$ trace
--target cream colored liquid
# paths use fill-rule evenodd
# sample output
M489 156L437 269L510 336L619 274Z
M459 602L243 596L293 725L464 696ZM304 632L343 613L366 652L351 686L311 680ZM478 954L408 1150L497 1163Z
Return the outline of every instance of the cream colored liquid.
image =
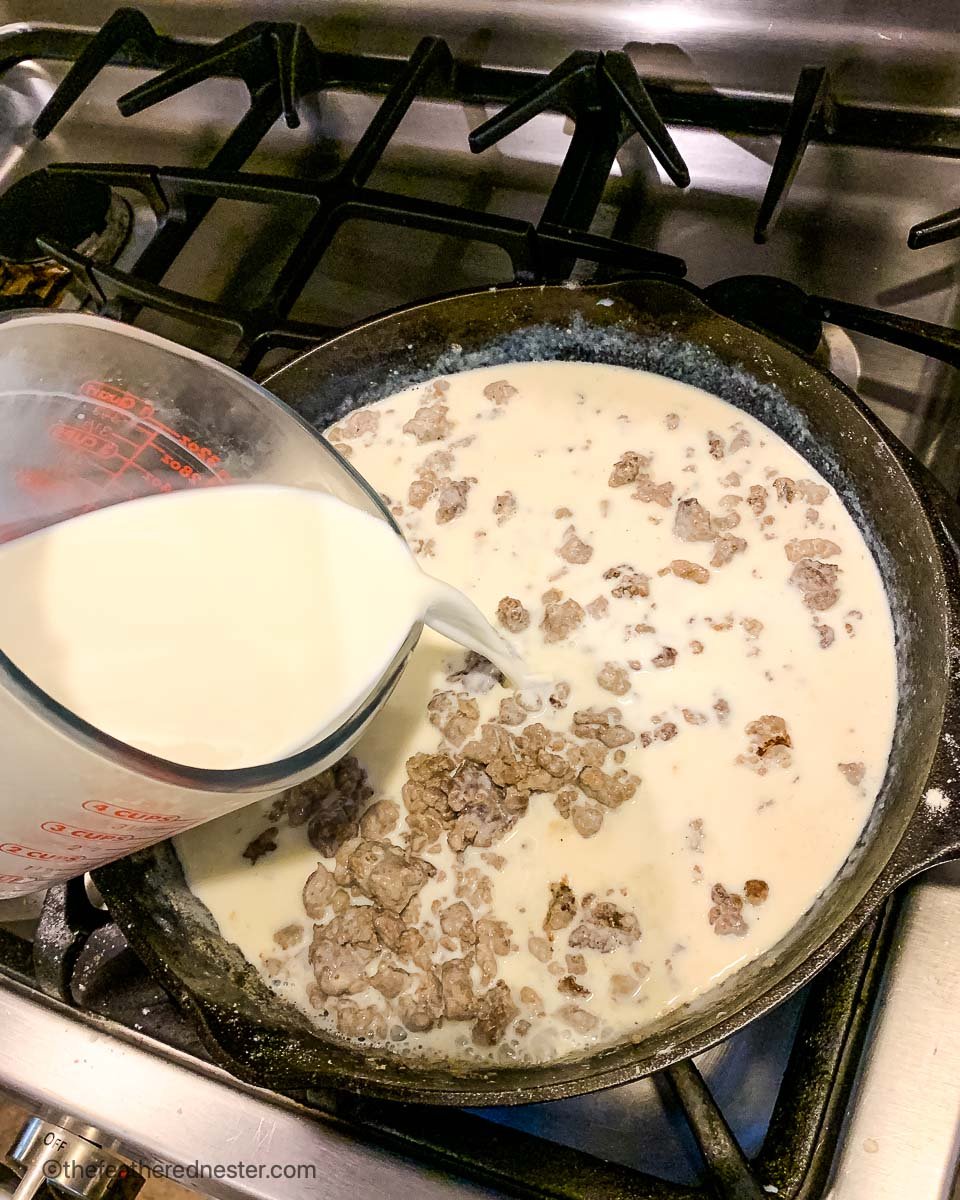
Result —
M492 885L491 915L508 922L514 949L496 962L516 1001L523 986L542 997L545 1018L518 1004L532 1026L487 1050L472 1044L469 1023L445 1019L427 1033L404 1030L388 1017L396 1050L506 1059L545 1059L622 1036L665 1011L690 1001L783 938L842 866L865 823L883 778L896 714L896 670L891 617L879 573L855 524L831 489L818 504L777 499L773 479L824 481L772 431L712 396L656 376L605 366L560 363L510 365L453 375L441 395L451 427L441 439L422 444L401 429L421 404L436 403L440 393L418 388L383 400L362 435L340 434L354 464L386 497L428 569L465 591L491 619L504 595L518 598L532 614L528 629L509 637L520 653L572 689L568 707L531 715L552 729L569 731L574 710L616 705L636 739L624 748L623 768L642 779L634 797L604 814L600 832L584 838L557 812L551 795L532 796L527 813L492 850L505 860L497 870L477 847L424 854L439 870L421 892L424 927L435 921L431 901L449 904L456 867L478 869ZM313 925L301 905L301 887L319 860L303 829L280 825L278 850L251 867L239 854L266 823L265 805L243 810L177 840L190 885L232 940L278 991L321 1023L335 1024L336 1001L320 1009L309 1000L313 974L306 955ZM562 1019L557 975L527 951L529 937L541 937L550 884L565 878L577 896L593 892L637 916L640 940L607 954L586 949L588 998L575 1001L598 1021L583 1033ZM444 740L425 715L425 697L454 686L446 678L459 659L440 638L426 634L390 702L356 750L378 798L392 797L401 808L398 846L407 820L400 798L409 755L442 749ZM659 571L678 558L709 566L711 543L681 541L673 530L678 499L695 497L716 516L732 494L746 547L702 584ZM789 542L815 537L839 546L840 598L826 611L812 612L790 579ZM472 482L464 512L438 525L434 500L417 509L407 496L418 469L439 448L453 457L444 474ZM789 766L757 771L737 760L748 750L747 725L767 713L784 718L792 741ZM585 607L598 596L607 597L608 611L553 645L544 642L542 594L553 586ZM713 884L742 895L746 880L763 880L770 890L765 903L743 907L744 936L718 935L709 918ZM627 449L649 456L651 479L675 485L667 507L635 499L633 486L609 487L611 467ZM649 576L649 597L614 597L606 571L625 562ZM568 563L557 553L569 525L594 550L587 563ZM627 694L615 696L597 684L598 669L609 661L627 670ZM509 689L477 696L482 719L490 720ZM304 929L303 941L283 950L272 935L290 924ZM502 379L517 390L504 404L493 401L483 388ZM555 935L552 962L564 964L572 925ZM756 515L746 502L750 485L766 489L765 512ZM634 972L635 994L614 996L610 980ZM496 498L511 491L516 514L499 523ZM678 728L672 740L639 741L668 721ZM678 651L674 665L660 669L652 661L666 646ZM371 987L350 997L357 1005L383 1005ZM837 766L862 762L863 779L853 784ZM708 453L709 431L723 439L724 458ZM828 625L834 641L824 649L816 625ZM730 705L725 723L714 714L718 699ZM706 716L702 724L688 724L683 709ZM731 449L741 429L751 444ZM626 638L639 623L652 629Z
M272 485L250 485L183 492L133 501L78 517L12 542L0 549L0 645L17 666L56 700L94 726L139 749L194 767L230 769L272 762L309 745L333 730L365 699L415 625L436 604L468 627L464 643L501 659L508 672L516 666L509 650L462 597L422 572L405 544L386 523L324 493Z

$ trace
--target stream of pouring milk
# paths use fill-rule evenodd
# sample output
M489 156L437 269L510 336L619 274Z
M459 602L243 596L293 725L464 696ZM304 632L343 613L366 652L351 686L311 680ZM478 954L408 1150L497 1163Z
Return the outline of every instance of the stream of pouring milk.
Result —
M521 662L464 595L421 571L406 544L387 523L325 493L273 484L202 489L140 499L79 516L0 547L0 646L13 662L54 699L94 726L139 749L193 767L231 769L269 763L304 748L338 727L366 698L416 624L436 611L436 628L491 659L512 679L525 683Z

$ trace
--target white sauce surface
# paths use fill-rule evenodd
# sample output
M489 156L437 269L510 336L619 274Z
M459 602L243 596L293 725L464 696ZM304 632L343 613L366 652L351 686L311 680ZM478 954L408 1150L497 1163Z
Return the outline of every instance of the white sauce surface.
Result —
M371 409L380 419L337 428L354 466L385 495L426 570L464 590L492 620L502 596L517 597L532 615L528 629L509 638L532 667L572 685L568 707L532 715L552 729L569 732L573 711L616 704L636 739L625 747L623 768L642 779L633 799L604 813L600 832L585 839L559 814L550 794L533 795L527 813L492 850L507 860L498 871L470 846L458 865L481 869L493 883L492 915L508 923L516 949L496 962L516 1001L522 986L536 989L548 1016L519 1005L533 1027L491 1049L471 1045L469 1023L445 1020L426 1034L391 1028L396 1050L540 1060L621 1036L704 992L785 936L839 870L862 830L883 779L894 726L897 690L892 620L879 573L854 522L832 490L820 503L778 498L774 478L824 484L811 466L768 428L711 395L657 376L599 364L537 363L475 370L388 398ZM312 925L301 904L301 886L319 861L302 828L280 827L277 850L251 867L240 852L266 824L267 804L240 811L177 839L190 886L231 939L279 992L322 1023L335 1021L336 1003L318 1011L307 995L313 976L306 956ZM591 892L636 915L640 940L607 954L586 949L588 998L575 1002L598 1020L581 1032L555 1014L571 999L557 992L557 975L527 952L528 938L542 936L550 883L566 878L579 900ZM443 741L424 708L463 657L427 630L390 702L356 750L378 797L399 799L410 754L437 751ZM791 577L786 543L814 537L837 544L839 599L825 611L811 611ZM679 540L673 528L678 501L697 498L716 517L735 510L746 547L723 566L710 568L711 542ZM454 455L445 475L470 482L464 512L440 525L435 497L418 510L407 499L417 468L437 449ZM553 586L583 606L606 596L609 610L552 645L544 642L542 595ZM747 880L763 880L770 889L765 903L743 906L746 934L718 936L709 918L714 884L741 895ZM750 748L746 726L768 713L784 718L792 744L787 765L737 762ZM667 507L634 497L635 485L609 487L611 467L628 449L650 457L649 478L675 486ZM439 853L425 855L440 871L421 892L426 922L434 899L451 902L455 857L444 842ZM450 427L443 439L420 443L402 428L420 406L443 403ZM649 597L613 598L606 570L625 563L649 577ZM595 678L605 662L623 666L630 684L626 695L611 695ZM568 563L557 554L569 526L593 551L586 563ZM658 572L680 558L709 568L706 584ZM498 686L479 699L482 720L491 719L509 691ZM291 923L305 930L301 943L280 950L272 935ZM516 497L516 514L498 524L495 501L509 491ZM634 994L613 996L610 976L633 972ZM507 379L517 392L499 404L483 388ZM751 484L765 489L765 511L756 514L746 501ZM554 936L554 962L564 963L570 926ZM350 998L362 1006L382 1003L370 988ZM677 651L673 666L653 665L665 646ZM677 736L642 743L671 721ZM722 459L708 453L710 433L719 435ZM863 764L859 783L837 764ZM688 724L683 709L706 716L702 724ZM713 706L720 700L730 705L724 722ZM288 598L277 580L277 603L285 608ZM654 630L625 636L640 623Z

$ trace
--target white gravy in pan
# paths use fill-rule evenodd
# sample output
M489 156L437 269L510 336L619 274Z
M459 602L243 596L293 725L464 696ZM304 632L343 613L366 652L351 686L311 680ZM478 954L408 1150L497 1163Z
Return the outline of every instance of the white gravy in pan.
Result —
M606 365L528 363L469 371L394 395L341 421L327 435L386 499L424 568L469 595L534 669L554 682L549 698L518 693L428 629L389 703L348 762L279 802L256 805L186 833L176 844L190 887L272 987L326 1029L405 1052L502 1062L543 1061L627 1036L664 1012L693 1000L782 939L834 877L856 843L884 778L898 695L892 620L879 572L853 519L821 476L770 429L713 396L658 376Z

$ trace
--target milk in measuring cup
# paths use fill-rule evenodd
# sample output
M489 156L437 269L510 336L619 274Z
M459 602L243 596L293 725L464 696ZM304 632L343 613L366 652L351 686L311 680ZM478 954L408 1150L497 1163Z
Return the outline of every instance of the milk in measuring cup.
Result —
M202 488L140 499L85 514L0 546L0 647L19 670L64 708L113 738L175 764L222 771L272 764L332 733L364 702L421 619L492 659L512 678L525 682L519 662L467 598L421 571L406 544L387 523L325 493L274 485ZM47 742L19 781L7 779L0 809L0 896L74 874L238 806L236 795L163 795L164 765L135 785L97 763L93 752L63 779L66 734L38 726L31 735ZM0 711L0 744L14 725L14 713ZM267 786L249 794L250 801L279 789ZM43 783L48 760L59 779Z

